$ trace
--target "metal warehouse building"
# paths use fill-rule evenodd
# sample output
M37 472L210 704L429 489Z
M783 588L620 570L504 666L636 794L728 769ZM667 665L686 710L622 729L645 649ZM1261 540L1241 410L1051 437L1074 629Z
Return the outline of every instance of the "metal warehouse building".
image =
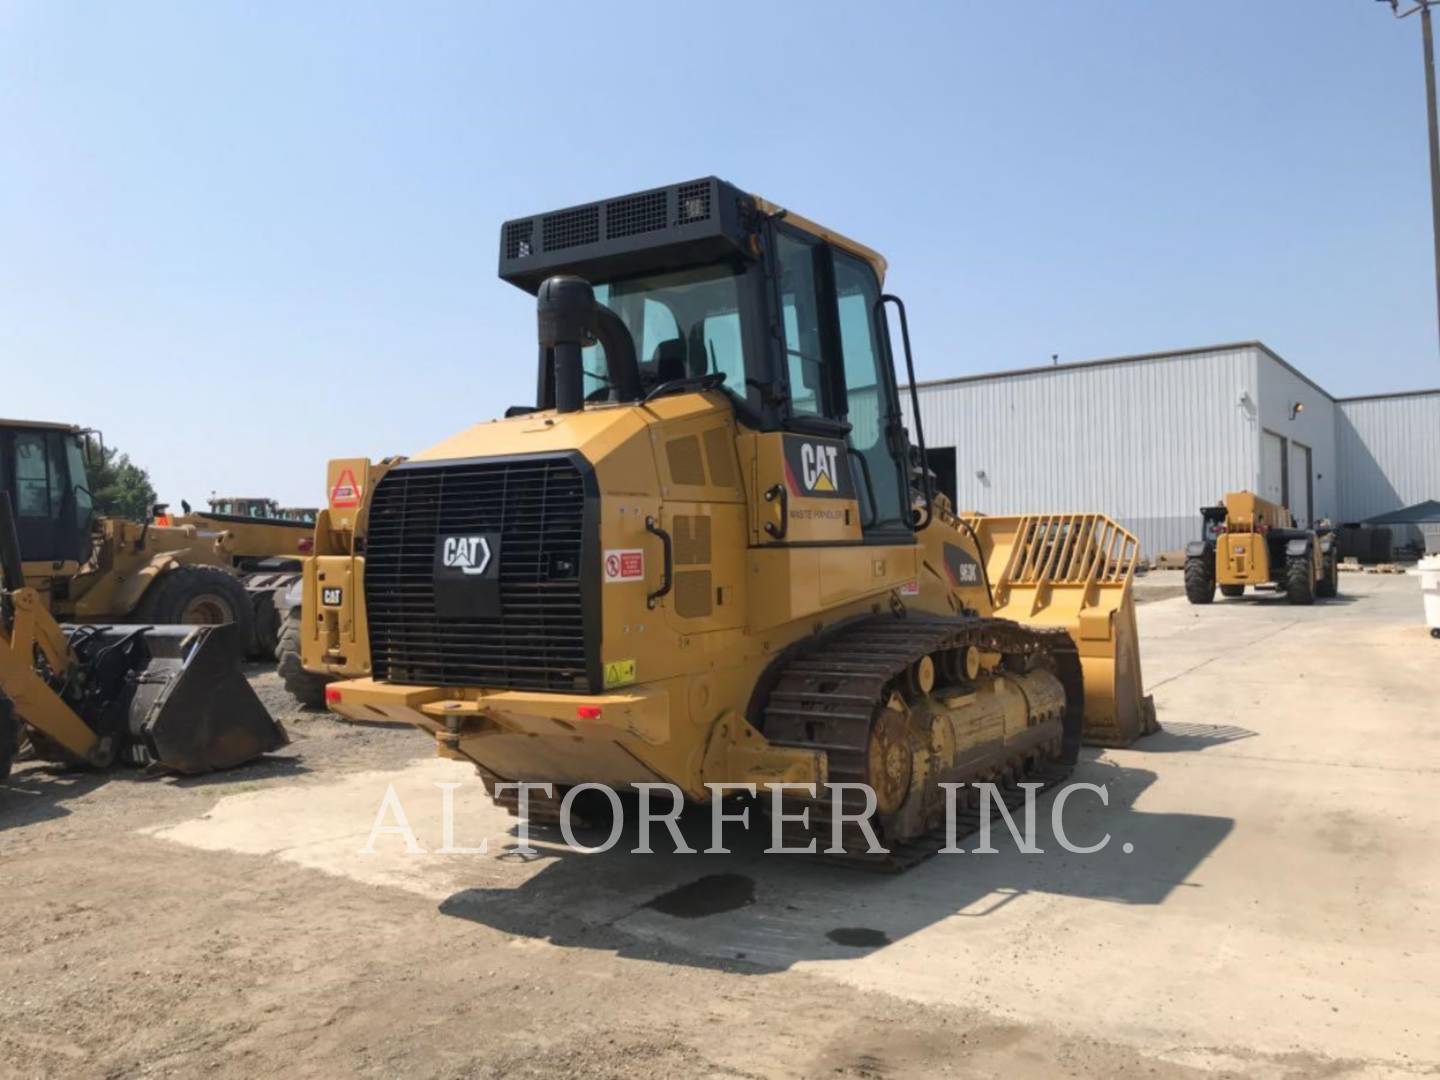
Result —
M1041 510L1097 510L1113 515L1137 535L1147 556L1179 548L1200 533L1199 507L1216 503L1228 491L1251 490L1289 507L1301 523L1326 518L1338 523L1359 521L1440 496L1440 390L1336 399L1259 341L1075 363L916 383L930 466L958 506L994 514Z

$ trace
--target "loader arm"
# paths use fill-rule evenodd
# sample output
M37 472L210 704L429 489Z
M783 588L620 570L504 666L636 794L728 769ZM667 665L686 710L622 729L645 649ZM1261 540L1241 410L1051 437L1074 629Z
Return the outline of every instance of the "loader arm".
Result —
M236 626L62 626L55 622L37 591L26 586L12 505L8 496L0 497L0 690L41 755L103 769L123 753L134 764L155 764L190 775L239 764L288 743L284 729L270 717L239 669L233 642Z
M77 759L99 766L104 766L113 755L106 740L102 740L47 682L36 670L37 653L51 671L66 672L70 662L63 632L46 610L34 589L21 588L9 592L8 599L13 614L8 627L0 626L0 692L10 700L17 715L27 724L56 742ZM7 501L2 504L8 512Z

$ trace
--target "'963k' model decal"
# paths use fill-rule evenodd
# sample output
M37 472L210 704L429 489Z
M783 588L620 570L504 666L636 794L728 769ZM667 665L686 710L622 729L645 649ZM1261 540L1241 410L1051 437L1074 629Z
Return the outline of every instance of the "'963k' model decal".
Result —
M944 566L951 585L957 587L977 586L983 584L984 580L981 566L971 553L954 544L945 543L943 547Z
M787 484L793 494L804 497L854 499L855 495L846 448L842 441L787 434L783 444Z

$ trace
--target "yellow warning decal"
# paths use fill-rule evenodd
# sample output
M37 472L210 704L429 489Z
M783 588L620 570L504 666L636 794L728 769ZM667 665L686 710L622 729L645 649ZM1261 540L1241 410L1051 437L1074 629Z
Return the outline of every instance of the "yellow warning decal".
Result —
M606 662L604 676L604 685L608 689L634 683L636 679L636 662L634 658Z

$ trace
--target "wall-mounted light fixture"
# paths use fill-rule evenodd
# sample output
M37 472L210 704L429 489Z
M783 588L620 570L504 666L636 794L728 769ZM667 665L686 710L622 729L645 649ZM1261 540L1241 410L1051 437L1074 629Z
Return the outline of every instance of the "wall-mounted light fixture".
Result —
M1296 401L1292 406L1290 414L1290 420L1294 421L1298 415L1304 411L1304 403Z
M987 479L987 475L986 470L980 469L976 471L975 475L977 479L983 482Z

